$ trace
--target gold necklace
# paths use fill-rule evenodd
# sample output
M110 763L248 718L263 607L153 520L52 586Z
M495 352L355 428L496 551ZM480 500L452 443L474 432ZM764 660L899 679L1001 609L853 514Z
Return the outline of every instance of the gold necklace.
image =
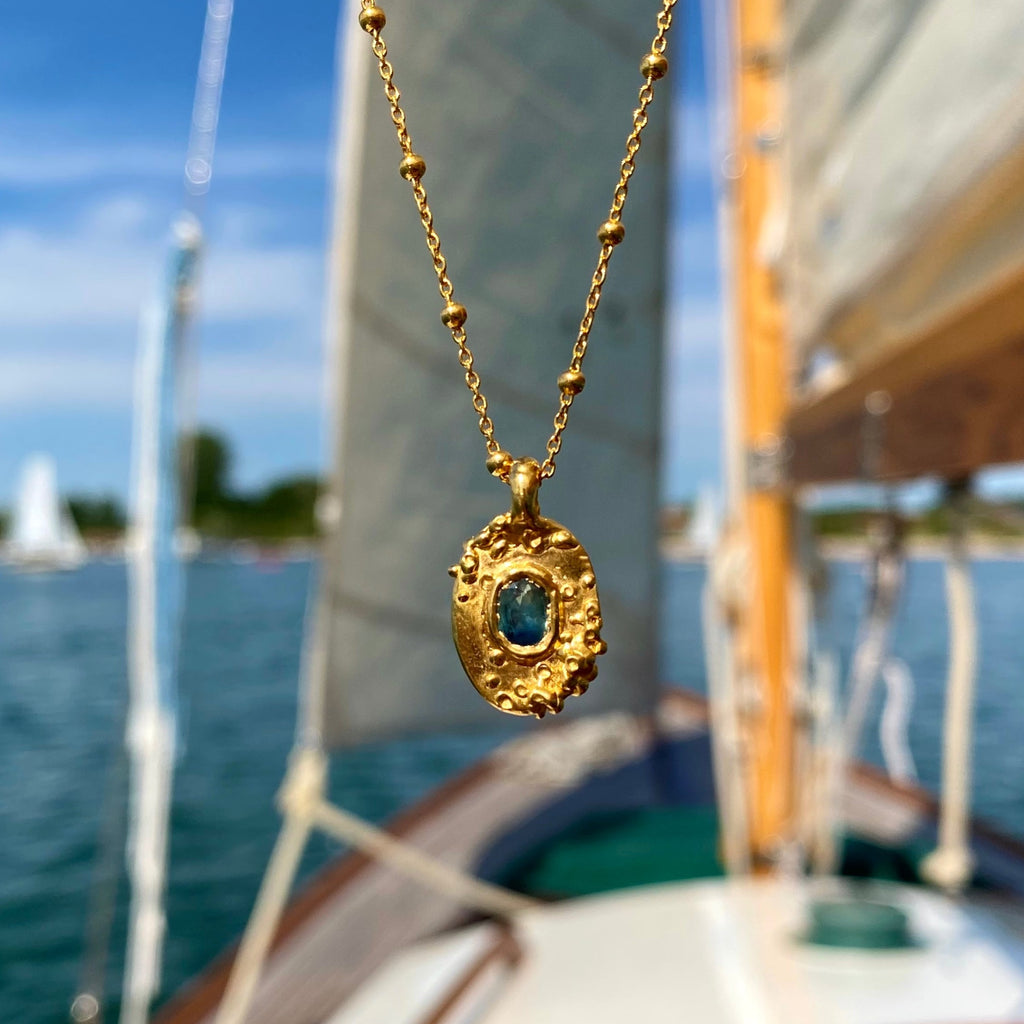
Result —
M583 694L597 674L596 657L606 652L595 575L587 553L568 529L539 515L538 492L543 480L553 475L573 400L586 386L582 368L612 253L625 237L622 215L656 82L668 72L667 38L677 0L661 0L652 47L639 63L643 80L609 214L596 233L601 247L568 369L558 377L560 399L543 464L531 458L514 459L498 443L465 328L467 309L457 301L422 179L426 171L425 159L414 151L382 31L386 22L384 11L370 0L363 0L358 23L369 34L402 154L398 172L410 183L444 305L440 319L451 332L486 446L488 471L512 488L511 508L465 544L461 560L449 570L455 581L452 605L453 637L462 663L473 685L493 706L512 714L542 716L562 710L566 697Z

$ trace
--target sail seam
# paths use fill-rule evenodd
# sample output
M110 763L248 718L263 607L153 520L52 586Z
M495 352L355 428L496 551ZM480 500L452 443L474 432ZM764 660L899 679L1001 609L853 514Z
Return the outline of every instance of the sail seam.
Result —
M461 385L461 380L451 376L447 353L435 352L397 324L384 310L370 302L365 296L357 293L353 296L352 311L354 318L373 335L378 343L400 353L449 386ZM638 435L620 424L586 415L581 412L576 417L577 426L595 438L631 452L634 457L646 461L657 462L657 445L654 439ZM504 382L495 379L488 385L491 396L500 402L532 417L546 421L549 413L548 404Z
M349 612L366 621L404 631L415 632L429 637L433 640L447 640L450 623L447 616L443 618L425 615L393 605L356 596L338 586L334 586L328 596L332 608Z

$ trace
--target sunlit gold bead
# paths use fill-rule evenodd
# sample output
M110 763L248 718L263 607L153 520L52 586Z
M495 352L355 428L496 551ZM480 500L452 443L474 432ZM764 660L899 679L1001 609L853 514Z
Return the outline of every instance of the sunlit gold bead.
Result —
M426 164L424 159L420 156L414 153L408 155L403 158L400 164L399 170L402 177L409 181L419 181L423 176L426 170Z
M441 320L444 325L451 329L456 329L462 326L465 322L467 318L467 311L465 307L459 303L451 302L446 305L441 313Z
M623 224L617 220L608 220L601 225L597 233L597 237L604 244L617 245L623 241L625 234L625 229Z
M664 77L668 70L668 60L663 54L656 52L650 52L643 57L640 66L641 73L645 76L653 80L658 80Z
M384 11L378 7L374 6L370 6L362 9L358 17L359 24L363 30L369 33L381 30L384 26L386 22L386 17Z
M568 370L560 375L558 379L558 387L563 394L572 395L577 395L584 389L586 381L583 373L578 371Z
M509 452L504 450L500 450L489 455L486 461L486 466L489 472L496 477L503 478L507 476L513 460Z

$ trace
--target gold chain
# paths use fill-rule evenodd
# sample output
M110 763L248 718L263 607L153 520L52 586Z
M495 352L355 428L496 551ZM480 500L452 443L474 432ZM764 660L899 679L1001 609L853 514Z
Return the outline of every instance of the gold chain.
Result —
M450 329L478 419L478 427L486 442L488 471L507 482L513 457L495 439L494 429L464 325L467 318L466 307L454 301L454 290L422 179L427 164L413 149L399 90L394 81L394 72L382 34L386 19L384 12L370 0L363 0L358 23L372 38L372 47L403 156L398 170L410 182L444 305L440 319ZM648 115L647 111L654 97L653 82L665 76L669 65L664 54L677 0L663 0L656 21L657 31L649 51L639 65L644 79L626 143L626 154L620 165L620 173L607 220L597 230L601 247L568 369L557 379L561 397L553 423L554 429L546 445L547 456L541 467L541 478L552 477L573 402L585 385L582 368L612 253L626 235L621 219Z

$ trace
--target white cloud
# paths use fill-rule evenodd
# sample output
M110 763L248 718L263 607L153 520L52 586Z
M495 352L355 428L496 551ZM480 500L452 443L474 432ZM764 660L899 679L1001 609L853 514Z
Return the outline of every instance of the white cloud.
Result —
M126 406L131 400L134 370L130 356L126 353L121 355L92 353L54 352L44 354L30 351L0 354L0 407L5 415L25 410L44 410L58 407L64 410L101 409Z
M141 308L158 297L168 233L160 215L133 193L117 193L89 206L70 222L45 230L13 226L0 232L0 406L5 414L17 410L92 410L129 409L133 397L135 356ZM320 401L320 342L322 255L317 247L270 243L259 238L264 228L273 227L262 213L253 218L237 207L226 239L213 238L200 278L198 375L201 409L307 408Z
M4 330L0 348L10 351L28 329L45 330L134 325L143 302L155 294L161 278L165 231L156 228L149 207L129 193L93 205L72 223L48 230L13 227L0 232L0 324ZM215 322L239 322L257 318L296 319L313 326L319 320L322 253L316 247L245 243L237 236L223 245L212 239L203 272L201 306L204 319Z
M256 317L295 317L308 324L318 324L321 310L320 288L322 255L317 249L295 246L257 247L219 246L214 243L209 251L203 284L202 312L206 319L224 321L241 321Z
M164 142L118 142L101 148L92 142L70 141L58 146L51 145L18 147L17 140L8 138L0 155L0 186L28 188L80 185L129 178L155 178L172 179L183 172L185 153L183 146L171 146ZM259 143L223 145L214 158L214 178L231 180L285 178L300 176L325 176L327 169L327 155L324 146L284 142L277 144Z
M320 360L289 358L286 349L280 356L230 357L223 354L202 360L199 372L199 405L201 410L208 408L279 410L317 408L324 399L324 373Z
M42 354L31 352L0 356L0 406L5 416L20 411L59 408L63 411L82 412L130 408L134 397L135 377L135 352L59 352ZM290 348L282 346L280 353L228 355L223 353L201 357L198 369L198 399L200 412L213 411L219 413L258 409L266 411L315 408L323 398L323 371L318 359L288 355Z
M152 279L156 248L136 242L125 243L77 229L67 233L48 234L23 228L11 228L0 232L0 315L4 333L3 348L8 349L24 336L24 329L122 324L135 318L147 282Z

